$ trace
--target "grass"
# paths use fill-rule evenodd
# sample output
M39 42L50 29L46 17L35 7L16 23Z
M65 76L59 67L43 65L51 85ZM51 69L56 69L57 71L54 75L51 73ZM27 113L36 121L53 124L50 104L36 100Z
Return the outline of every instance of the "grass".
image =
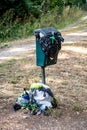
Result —
M78 112L83 111L83 107L79 104L75 104L72 106L72 110L76 111L80 111Z
M78 102L78 104L80 104L84 106L84 108L87 107L85 102L83 101L86 101L86 79L86 56L87 55L83 54L82 55L77 52L73 52L69 53L70 52L63 49L59 55L58 59L58 63L52 66L46 67L46 81L47 83L51 88L56 98L57 97L59 98L57 99L60 104L65 104L70 106L71 105L76 103L74 102ZM19 95L23 92L23 88L25 88L29 89L31 83L36 82L41 82L41 68L36 66L35 61L35 51L33 51L23 54L20 55L19 58L6 61L0 64L0 91L6 95L17 97ZM79 109L79 107L77 106L73 106L73 109ZM54 110L54 115L56 115L57 110ZM75 45L70 45L70 47L74 46ZM64 59L63 57L64 54ZM58 113L60 116L59 112ZM69 46L68 44L67 46Z
M61 117L62 116L62 112L61 109L56 109L58 108L54 109L51 109L51 113L50 111L51 115L52 116L55 118Z
M34 18L34 22L35 23L31 24L28 19L22 23L21 24L20 19L16 19L15 23L14 21L13 23L11 19L10 18L10 22L7 23L7 21L0 20L0 29L1 27L0 36L0 43L14 40L26 38L32 35L33 33L34 35L34 29L39 28L46 27L50 27L50 26L54 27L58 29L60 29L64 27L69 24L74 22L78 20L76 19L78 19L86 12L84 12L77 8L67 9L65 9L62 15L59 15L57 11L57 8L55 7L56 8L44 15L42 14L39 20L35 19ZM3 23L5 23L6 21L6 26L3 25ZM0 45L1 47L1 48L6 46L2 45L4 46ZM6 20L6 18L3 19Z
M52 66L50 66L46 67L46 81L47 83L51 88L60 106L59 105L60 108L52 110L52 116L56 117L58 116L60 117L62 113L61 112L61 104L65 105L64 106L64 109L69 106L75 111L81 111L84 109L82 108L87 109L87 101L86 103L87 97L87 78L86 69L87 69L86 65L87 57L85 53L79 53L77 48L80 47L87 48L87 43L86 41L82 41L82 42L68 45L70 44L63 45L61 52L59 54L58 59L58 63ZM29 51L28 53L22 54L11 60L3 61L5 62L0 63L0 94L2 99L6 98L7 97L12 97L13 100L23 92L23 88L25 88L29 89L31 83L36 82L41 82L41 68L36 66L35 61L35 50L31 50L33 51ZM72 50L67 50L67 46L68 47L72 48L74 45L76 49L74 51ZM79 30L81 26L81 29L83 24L80 24L78 28L78 30ZM86 21L83 27L85 28L87 24L87 22ZM75 30L77 29L75 28L74 28ZM66 49L63 48L66 47ZM67 32L62 32L65 33Z
M40 20L39 26L42 27L47 27L52 26L58 29L64 28L66 26L70 24L75 22L76 21L83 15L83 11L79 10L81 9L76 8L68 9L68 8L64 10L63 14L61 15L58 14L56 6L55 9L54 9L50 12L45 15L42 15L41 19Z
M5 62L7 63L4 63L0 64L0 82L3 84L7 84L6 89L8 90L10 87L16 90L18 88L20 92L20 89L25 87L28 88L29 88L29 86L33 79L35 82L37 79L38 78L33 78L34 70L30 69L29 70L25 69L26 67L24 68L25 65L28 64L28 66L31 66L32 60L32 58L27 57L29 58L24 58L20 60L19 59L17 60L13 60L15 59ZM3 86L4 88L6 87L4 86ZM0 87L1 89L1 85Z

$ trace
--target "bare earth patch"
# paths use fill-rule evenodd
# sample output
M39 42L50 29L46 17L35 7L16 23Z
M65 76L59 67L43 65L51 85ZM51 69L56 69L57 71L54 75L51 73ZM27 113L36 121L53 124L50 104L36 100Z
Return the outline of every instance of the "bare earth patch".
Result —
M17 112L14 112L13 107L12 107L15 102L17 96L18 96L23 92L23 88L26 87L28 90L30 85L33 82L41 82L41 68L36 66L35 60L35 41L34 37L24 40L20 41L16 41L8 44L11 44L11 47L8 49L1 49L0 52L0 130L87 130L87 19L83 19L82 21L62 31L65 41L62 46L62 48L58 56L58 63L54 65L46 67L46 82L51 88L58 102L58 108L53 110L51 114L52 115L46 116L41 115L39 116L35 116L29 115L27 110L21 110Z

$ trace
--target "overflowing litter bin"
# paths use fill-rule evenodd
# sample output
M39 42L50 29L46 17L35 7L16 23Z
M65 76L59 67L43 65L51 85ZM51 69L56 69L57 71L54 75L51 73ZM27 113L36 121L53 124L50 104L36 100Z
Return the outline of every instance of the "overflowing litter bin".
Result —
M57 63L57 57L59 52L61 48L61 42L64 40L63 37L62 37L60 32L54 28L50 27L48 28L42 28L34 30L34 34L36 38L36 62L37 66L46 67L44 66L52 65Z

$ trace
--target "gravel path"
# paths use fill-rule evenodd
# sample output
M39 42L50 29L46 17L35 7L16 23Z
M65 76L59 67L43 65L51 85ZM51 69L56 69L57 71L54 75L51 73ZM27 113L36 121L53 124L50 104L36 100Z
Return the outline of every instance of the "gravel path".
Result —
M26 44L28 45L21 45L18 47L8 48L10 49L5 50L0 52L0 60L5 60L11 58L9 57L13 57L20 54L24 52L27 52L31 50L35 49L35 44L28 44L30 45Z

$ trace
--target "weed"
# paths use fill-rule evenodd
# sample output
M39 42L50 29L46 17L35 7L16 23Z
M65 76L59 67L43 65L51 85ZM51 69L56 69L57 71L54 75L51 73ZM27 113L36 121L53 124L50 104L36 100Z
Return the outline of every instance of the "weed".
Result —
M68 81L62 81L62 85L66 85L64 86L68 85Z
M83 107L82 106L78 104L74 104L72 108L73 110L78 111L82 111L83 109Z
M61 110L56 108L57 109L51 109L51 116L55 117L55 118L63 116L62 115L62 111Z

